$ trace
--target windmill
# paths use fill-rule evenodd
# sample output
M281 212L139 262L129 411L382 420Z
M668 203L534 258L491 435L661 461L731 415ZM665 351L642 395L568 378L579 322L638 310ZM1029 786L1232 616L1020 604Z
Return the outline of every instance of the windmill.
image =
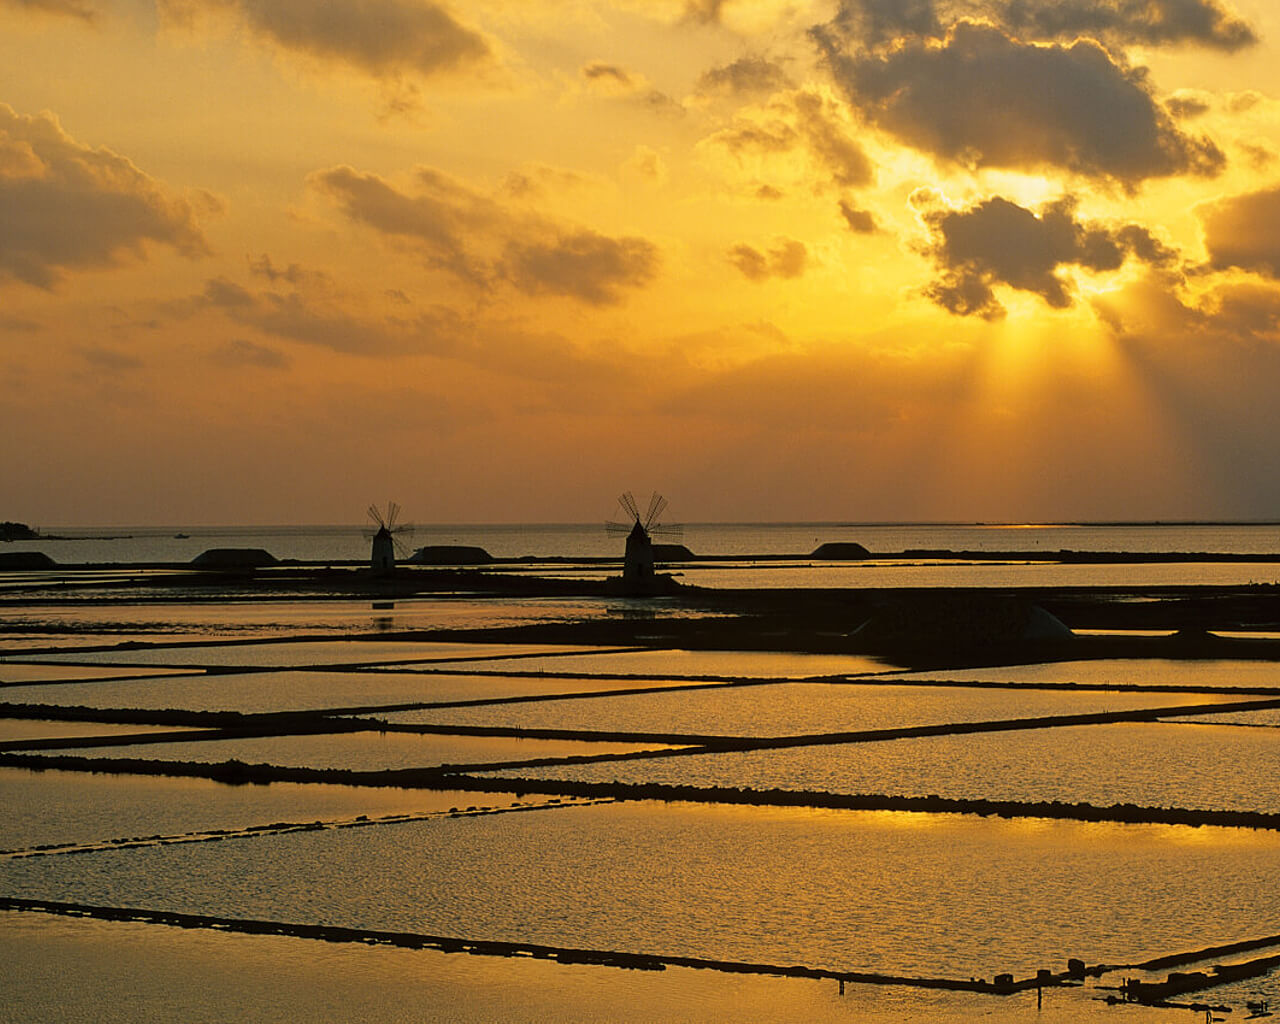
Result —
M654 559L651 534L679 534L680 526L660 524L659 519L668 506L668 500L657 492L652 493L646 511L642 514L632 494L629 490L618 497L619 510L625 514L622 518L608 521L605 525L608 532L626 534L623 577L624 584L644 586L654 580Z
M401 506L389 500L384 513L375 503L369 506L367 511L368 519L377 527L366 532L366 538L372 541L370 565L376 575L388 575L395 571L396 557L404 557L408 550L399 537L413 532L412 524L398 522Z

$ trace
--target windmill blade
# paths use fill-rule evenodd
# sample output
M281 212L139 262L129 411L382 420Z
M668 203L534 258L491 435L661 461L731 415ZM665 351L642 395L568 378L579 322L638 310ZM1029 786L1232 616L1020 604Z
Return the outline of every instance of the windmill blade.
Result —
M370 504L367 510L367 517L380 528L385 527L385 523L381 512L375 504Z
M400 512L400 507L396 502L388 501L387 507L386 526L389 531L394 532L396 521Z
M668 505L667 499L656 491L652 493L647 512L642 525L647 530L656 522L658 518Z
M627 491L618 497L619 503L632 519L640 521L640 514L638 506L631 492Z
M607 520L604 525L606 532L613 534L629 534L634 527L634 523L624 523L613 520Z
M684 528L682 524L657 524L649 529L650 534L671 537L682 536Z

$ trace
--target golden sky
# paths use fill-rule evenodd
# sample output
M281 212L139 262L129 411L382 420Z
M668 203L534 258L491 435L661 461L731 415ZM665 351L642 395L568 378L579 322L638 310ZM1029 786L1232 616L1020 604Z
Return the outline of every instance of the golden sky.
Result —
M359 522L368 503L396 499L416 522L591 521L608 515L617 492L661 490L684 521L1280 518L1280 5L1268 0L865 0L0 0L0 517L44 525Z

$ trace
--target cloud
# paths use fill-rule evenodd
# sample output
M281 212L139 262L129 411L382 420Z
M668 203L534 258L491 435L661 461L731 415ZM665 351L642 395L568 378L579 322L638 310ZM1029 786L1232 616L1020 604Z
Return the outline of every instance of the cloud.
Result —
M143 366L143 362L134 356L98 346L85 348L80 350L80 355L99 372L115 373L139 369Z
M606 96L626 99L646 105L655 111L683 115L685 110L679 102L651 85L646 77L641 74L628 71L620 66L601 61L592 61L582 67L580 72L582 77L594 91Z
M513 241L508 244L503 264L506 274L517 287L530 294L552 294L576 298L593 305L614 304L621 301L620 288L644 286L656 276L659 261L657 248L645 239L631 237L614 239L589 231L579 231L547 243Z
M0 7L8 7L23 11L40 14L73 17L91 23L97 20L98 14L95 8L75 0L0 0Z
M1228 198L1199 207L1197 212L1203 224L1210 264L1214 269L1240 268L1273 278L1280 278L1280 185Z
M839 207L841 214L846 224L851 231L861 234L868 234L876 232L877 226L873 215L868 211L855 207L845 200L840 200Z
M160 0L161 9L175 21L190 24L201 14L229 14L259 38L283 50L323 62L344 65L378 79L394 79L409 76L431 76L473 68L492 60L493 50L483 35L459 22L445 6L432 0L360 0L356 2L317 2L313 0Z
M371 357L401 356L436 349L450 326L448 317L438 312L406 321L363 314L358 299L342 294L318 275L307 284L284 291L271 290L253 291L223 277L208 280L199 296L168 306L169 313L187 317L204 310L216 310L232 321L274 337L348 354ZM242 347L238 351L242 358L247 351Z
M728 4L729 0L686 0L685 7L685 18L690 21L702 24L719 24L724 9Z
M489 233L509 218L505 211L493 200L430 168L419 169L415 179L416 191L411 194L398 189L376 175L358 172L347 165L312 174L311 184L336 202L347 216L390 238L411 244L431 266L443 268L464 279L484 284L488 271L469 253L467 239L476 233Z
M420 168L415 175L415 192L404 191L373 174L362 174L346 166L312 174L313 185L336 202L348 217L419 253L427 263L483 288L491 287L497 280L507 280L528 294L566 295L597 306L622 301L621 289L646 285L656 274L660 260L656 246L639 237L610 237L588 230L569 227L511 209L469 187L430 168Z
M777 245L766 253L746 244L738 244L729 250L728 258L744 276L754 281L763 281L771 277L790 279L800 276L806 268L808 253L803 243L790 239L780 239Z
M803 146L838 186L856 187L868 184L873 180L873 168L868 156L851 136L852 128L840 103L832 96L816 90L804 88L775 95L765 107L738 114L729 126L709 136L706 141L723 147L740 160L753 153L769 155L786 153Z
M636 80L624 69L619 66L600 61L592 61L582 67L581 74L584 79L592 83L600 83L613 89L617 89L629 92L636 88Z
M781 64L758 54L754 54L741 57L729 63L708 69L698 78L697 91L704 95L740 95L781 90L790 86L790 80Z
M843 0L828 28L859 47L878 47L909 39L941 39L962 20L988 22L1011 37L1027 41L1073 41L1080 38L1094 39L1115 46L1137 44L1149 46L1192 44L1231 52L1258 42L1255 32L1243 19L1217 0L996 0Z
M1047 39L1071 39L1084 36L1111 42L1153 45L1191 43L1227 51L1234 51L1256 43L1257 36L1247 23L1214 0L1010 0L999 7L1003 25L1019 36Z
M168 246L191 258L209 252L189 202L168 195L161 185L125 158L104 148L90 149L67 135L52 114L24 117L0 103L0 279L13 278L43 289L52 289L68 271L115 266L130 258L144 260L148 243Z
M1062 309L1074 304L1071 286L1058 272L1067 265L1095 272L1117 271L1129 256L1152 265L1168 265L1177 256L1143 228L1133 224L1112 228L1100 223L1077 220L1074 200L1067 196L1045 206L1039 215L1002 197L994 197L962 211L934 205L935 198L927 193L913 196L934 236L927 251L937 265L941 276L925 290L928 297L952 314L997 319L1006 312L993 293L998 284L1039 295L1050 307Z
M269 369L282 369L289 366L290 360L276 349L242 339L235 339L218 347L211 355L213 361L231 367L246 366Z
M1050 166L1134 186L1146 178L1188 173L1206 175L1217 173L1225 163L1221 151L1210 141L1184 135L1152 95L1143 71L1122 66L1095 42L1080 41L1068 46L1023 44L988 26L963 22L943 42L911 42L882 54L846 55L828 34L818 33L830 69L852 102L869 120L911 146L960 165L1032 171Z
M1164 104L1167 110L1175 117L1182 119L1189 119L1202 116L1210 111L1212 105L1211 98L1208 94L1198 90L1180 90L1164 100Z

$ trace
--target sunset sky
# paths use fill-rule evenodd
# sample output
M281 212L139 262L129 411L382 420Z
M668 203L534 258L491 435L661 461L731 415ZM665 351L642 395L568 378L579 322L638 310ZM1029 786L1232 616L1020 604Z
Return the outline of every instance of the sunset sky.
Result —
M885 520L1280 519L1280 5L1271 0L808 0L0 0L0 517L39 525L359 523L369 502L396 499L415 522L597 521L622 489L664 492L677 520Z

